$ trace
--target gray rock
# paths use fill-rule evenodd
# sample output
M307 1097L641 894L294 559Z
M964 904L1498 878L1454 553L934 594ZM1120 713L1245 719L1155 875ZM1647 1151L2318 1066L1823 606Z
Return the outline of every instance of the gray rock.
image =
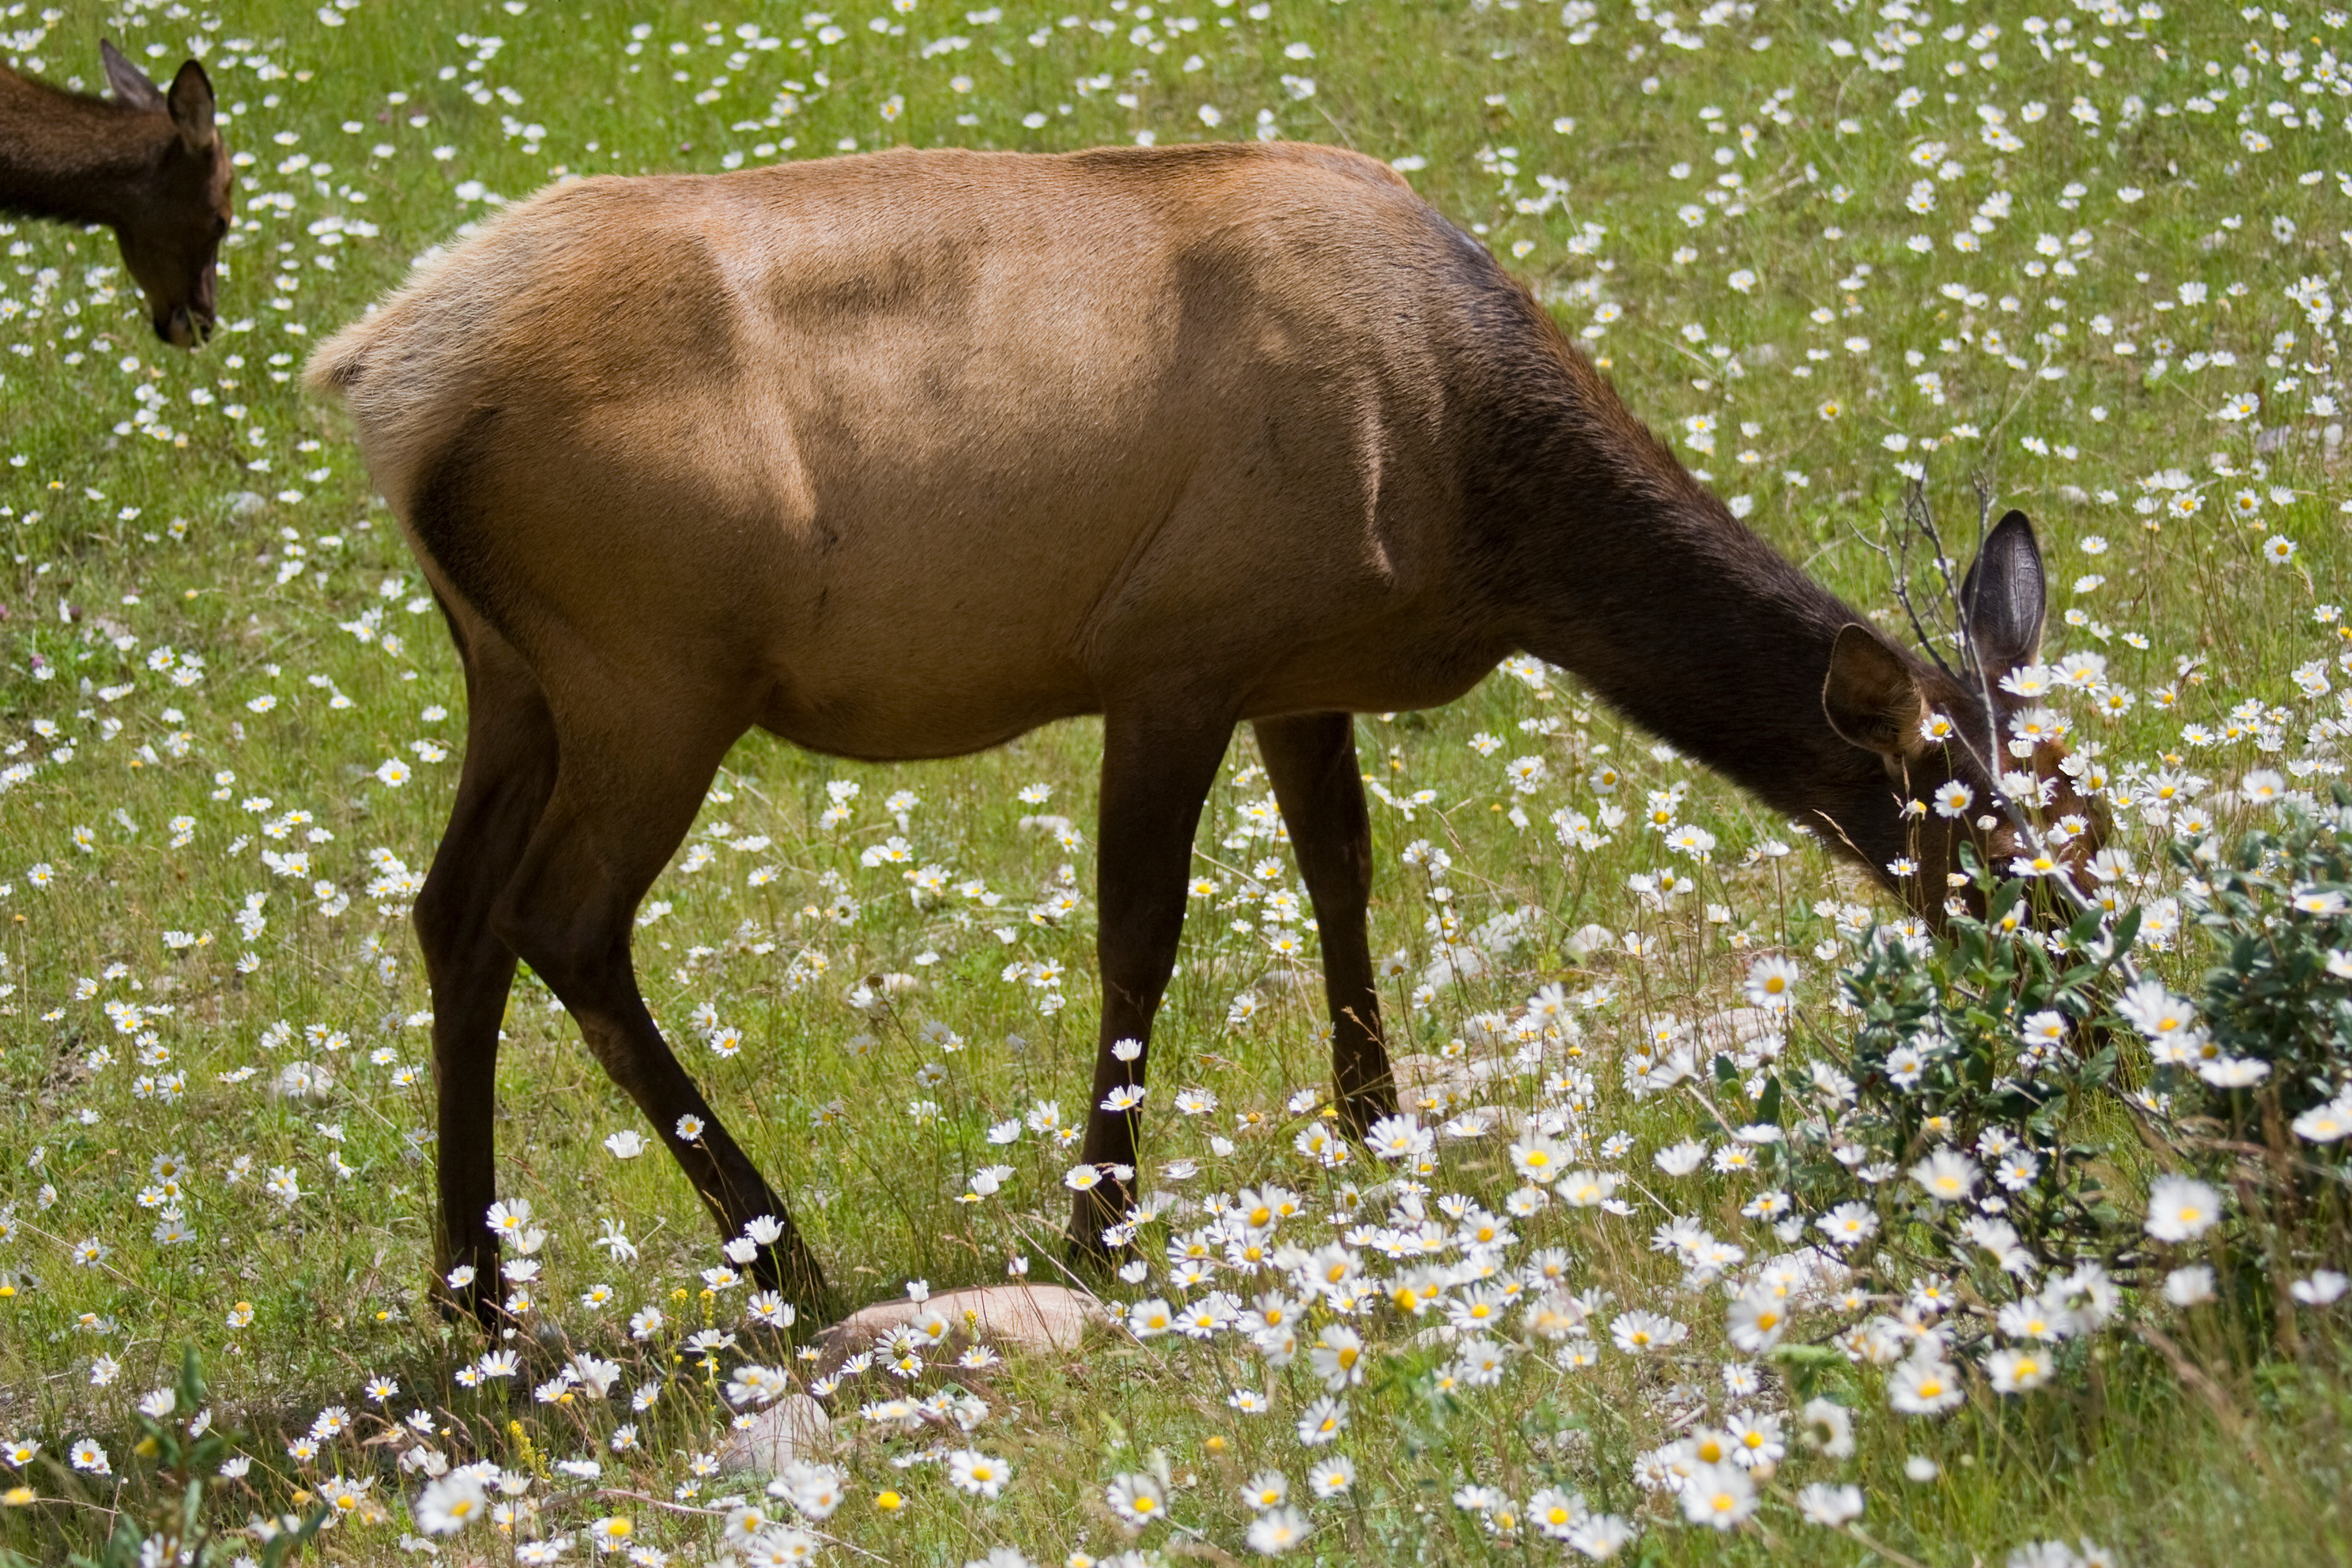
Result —
M927 1356L984 1342L1002 1353L1055 1353L1076 1350L1089 1326L1108 1321L1100 1301L1090 1295L1056 1286L1023 1284L971 1288L939 1293L919 1303L908 1298L869 1305L824 1331L818 1338L822 1364L831 1366L873 1346L902 1325L913 1324L934 1347Z
M756 1415L750 1428L732 1432L718 1455L722 1473L778 1475L794 1459L810 1459L821 1456L830 1446L830 1420L822 1406L809 1394L793 1393Z

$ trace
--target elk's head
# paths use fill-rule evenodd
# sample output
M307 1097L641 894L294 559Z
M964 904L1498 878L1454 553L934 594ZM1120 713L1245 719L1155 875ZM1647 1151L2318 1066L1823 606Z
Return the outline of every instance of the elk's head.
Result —
M2051 679L2036 666L2047 604L2042 560L2029 520L2013 510L1992 531L1961 584L1958 605L1964 656L1958 668L1947 671L1908 654L1866 626L1848 624L1836 637L1822 697L1825 715L1838 736L1876 756L1882 778L1871 778L1843 808L1827 812L1835 834L1914 909L1937 926L1953 911L1981 912L1981 895L1960 874L1960 847L1966 842L2000 875L2063 876L2077 889L2109 826L2104 806L2080 790L2062 740L2064 724L2038 700Z
M194 58L184 62L167 92L158 87L110 43L100 44L106 75L119 100L134 110L167 117L172 134L160 140L158 154L127 217L114 225L124 263L144 295L158 338L181 348L194 348L209 337L215 321L217 246L231 226L232 165L216 128L214 93L206 74Z

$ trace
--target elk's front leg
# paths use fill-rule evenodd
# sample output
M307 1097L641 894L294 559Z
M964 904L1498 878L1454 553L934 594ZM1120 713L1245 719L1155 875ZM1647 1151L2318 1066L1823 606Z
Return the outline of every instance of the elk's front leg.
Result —
M1203 801L1231 736L1232 718L1112 709L1106 713L1097 850L1098 956L1103 998L1098 1049L1080 1163L1095 1169L1102 1180L1075 1196L1069 1236L1074 1256L1105 1257L1111 1249L1103 1234L1124 1218L1130 1205L1137 1159L1137 1134L1152 1020L1172 970L1182 921L1193 837Z

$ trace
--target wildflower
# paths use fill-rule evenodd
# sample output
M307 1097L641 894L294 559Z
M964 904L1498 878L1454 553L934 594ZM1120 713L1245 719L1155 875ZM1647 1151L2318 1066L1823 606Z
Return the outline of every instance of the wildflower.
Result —
M1309 1489L1317 1499L1327 1500L1348 1493L1355 1479L1355 1469L1351 1461L1343 1456L1336 1456L1315 1465L1309 1471Z
M2292 1282L2289 1293L2297 1300L2309 1306L2327 1306L2343 1298L2352 1288L2352 1278L2339 1271L2320 1269L2307 1279Z
M1937 1150L1911 1169L1910 1174L1936 1201L1948 1203L1964 1200L1971 1194L1981 1173L1980 1169L1965 1156L1948 1148Z
M1326 1395L1312 1402L1301 1412L1297 1424L1297 1437L1302 1446L1310 1447L1323 1446L1334 1441L1347 1426L1348 1415L1347 1407L1335 1398Z
M1687 1333L1686 1326L1664 1316L1643 1310L1635 1310L1618 1316L1611 1324L1612 1337L1621 1350L1634 1353L1679 1342Z
M1815 1397L1808 1402L1801 1414L1806 1441L1830 1459L1840 1460L1852 1457L1855 1447L1851 1412L1844 1406L1822 1397Z
M1325 1329L1308 1352L1311 1368L1333 1394L1364 1381L1363 1343L1360 1335L1343 1325L1334 1324Z
M1381 1118L1370 1128L1368 1142L1372 1152L1381 1158L1393 1161L1415 1158L1427 1152L1433 1145L1433 1136L1428 1130L1422 1128L1412 1112ZM1208 1108L1213 1108L1214 1101L1211 1097Z
M2130 986L2117 1001L2116 1010L2151 1042L2186 1034L2197 1027L2198 1020L2191 1004L2168 992L2159 982L2144 978Z
M1899 1412L1919 1415L1937 1415L1961 1403L1964 1397L1956 1368L1933 1354L1915 1356L1900 1364L1888 1380L1890 1404Z
M845 1478L841 1471L832 1467L794 1458L771 1486L772 1493L778 1491L796 1510L812 1520L821 1521L830 1517L845 1499Z
M93 1439L84 1438L72 1446L68 1452L69 1462L75 1469L100 1476L111 1475L110 1459L105 1448Z
M2022 1038L2028 1046L2055 1047L2064 1044L2068 1027L2064 1016L2054 1010L2044 1009L2032 1014L2023 1020L2021 1030Z
M1562 1202L1573 1207L1598 1207L1607 1204L1614 1195L1620 1180L1614 1173L1587 1170L1576 1170L1560 1178L1556 1189Z
M1563 1167L1565 1150L1558 1142L1538 1129L1532 1128L1509 1145L1507 1152L1514 1166L1524 1179L1539 1185L1547 1185L1559 1176Z
M962 1449L949 1455L949 1479L961 1490L992 1500L1001 1494L1009 1479L1009 1467L1003 1461L972 1449Z
M2254 1058L2214 1057L2199 1061L2196 1069L2199 1077L2207 1082L2221 1088L2245 1088L2260 1082L2269 1075L2271 1068L2269 1063Z
M1828 1528L1839 1528L1861 1515L1864 1510L1863 1494L1859 1487L1850 1484L1837 1485L1826 1482L1813 1482L1800 1490L1796 1500L1800 1512L1808 1521Z
M2169 1271L2161 1288L2166 1300L2174 1306L2186 1308L2212 1301L2216 1299L2213 1270L2206 1265L2189 1265Z
M1149 1475L1129 1473L1118 1476L1107 1489L1107 1501L1111 1510L1130 1525L1139 1529L1155 1521L1165 1514L1165 1495L1159 1482Z
M1274 1509L1262 1514L1251 1523L1245 1534L1246 1544L1254 1551L1265 1555L1278 1555L1305 1540L1311 1529L1305 1516L1297 1510L1286 1507Z
M1687 1479L1679 1495L1685 1518L1690 1523L1727 1531L1752 1516L1758 1508L1756 1487L1746 1471L1733 1464L1703 1465Z
M2180 1176L2159 1177L2151 1186L2145 1228L2147 1234L2160 1241L2178 1243L2193 1239L2210 1228L2220 1217L2222 1198L2217 1191L2202 1182Z
M2340 1096L2337 1100L2312 1108L2294 1119L2292 1126L2298 1136L2308 1141L2322 1143L2337 1142L2352 1135L2352 1096Z
M800 1528L786 1526L764 1531L750 1542L744 1552L746 1562L753 1568L786 1568L815 1561L821 1544L815 1536Z
M2046 1357L2042 1352L2028 1349L2008 1348L1993 1352L1986 1360L1986 1371L1994 1391L2003 1394L2015 1394L2039 1387L2049 1380L2053 1370Z
M1762 958L1751 968L1744 986L1744 994L1750 1005L1773 1010L1786 1010L1793 1001L1793 987L1801 972L1792 961L1778 955Z
M1734 1344L1743 1351L1754 1354L1763 1354L1778 1343L1786 1325L1786 1316L1781 1302L1768 1291L1751 1289L1734 1300L1728 1313L1728 1334Z
M480 1481L469 1470L456 1470L429 1483L413 1510L418 1526L429 1534L452 1535L489 1511Z
M1774 1414L1735 1411L1727 1417L1727 1436L1731 1439L1731 1459L1745 1468L1769 1473L1786 1455L1780 1417Z
M1592 1516L1570 1531L1567 1541L1570 1547L1591 1561L1604 1561L1612 1557L1633 1540L1636 1532L1631 1523L1619 1516L1603 1514Z
M1656 1152L1654 1160L1660 1172L1671 1176L1688 1175L1704 1162L1708 1152L1706 1143L1694 1140L1686 1140Z
M1574 1530L1590 1517L1589 1507L1581 1495L1554 1488L1548 1488L1535 1493L1528 1500L1526 1513L1538 1532L1553 1540L1567 1541Z

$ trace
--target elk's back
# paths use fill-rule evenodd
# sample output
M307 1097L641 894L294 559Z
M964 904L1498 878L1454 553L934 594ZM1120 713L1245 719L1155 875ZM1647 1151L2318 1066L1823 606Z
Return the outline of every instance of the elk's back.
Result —
M1412 706L1456 695L1507 647L1442 607L1461 595L1459 359L1464 278L1494 264L1379 164L1321 148L1237 146L1039 157L909 151L706 177L592 180L553 189L511 209L319 352L310 384L352 406L369 468L442 587L547 669L567 659L688 660L757 692L755 720L813 746L873 757L955 753L1174 679L1223 685L1241 712Z

